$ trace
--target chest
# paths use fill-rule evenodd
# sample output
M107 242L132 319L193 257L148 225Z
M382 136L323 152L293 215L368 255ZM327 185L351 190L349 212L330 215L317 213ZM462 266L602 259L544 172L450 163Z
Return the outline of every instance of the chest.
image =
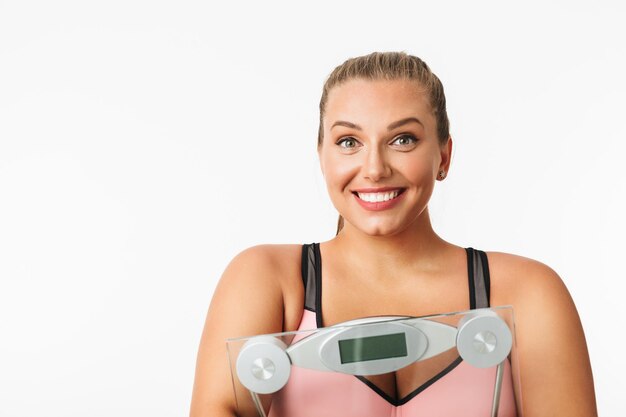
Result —
M330 266L324 267L319 288L320 298L316 311L321 314L323 326L326 326L362 317L393 315L420 316L466 310L470 309L470 290L466 270L454 269L444 272L419 273L385 277L381 279L373 279L361 275L349 274L344 271L334 269Z

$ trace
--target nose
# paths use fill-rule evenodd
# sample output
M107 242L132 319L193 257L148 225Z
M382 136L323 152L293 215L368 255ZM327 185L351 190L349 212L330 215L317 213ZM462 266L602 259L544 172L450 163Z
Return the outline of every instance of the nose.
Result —
M377 182L382 179L391 175L391 168L387 161L385 153L378 149L374 148L370 148L367 153L365 162L363 168L365 177L372 181Z

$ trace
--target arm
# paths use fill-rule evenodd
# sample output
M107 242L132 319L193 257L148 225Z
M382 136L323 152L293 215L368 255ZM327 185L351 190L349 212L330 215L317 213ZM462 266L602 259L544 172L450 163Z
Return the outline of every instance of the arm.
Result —
M523 258L500 254L493 254L494 266L498 266L499 277L504 277L500 283L495 283L492 294L493 301L514 305L518 362L513 367L518 369L521 386L522 409L525 417L562 416L574 417L578 416L591 417L597 414L592 373L584 333L576 308L570 295L561 279L553 270L538 262Z
M279 332L283 330L283 315L284 311L283 292L280 277L285 273L275 255L275 249L268 246L257 246L249 249L236 256L226 269L216 289L210 305L201 339L197 358L196 371L190 413L190 417L234 417L237 407L233 393L225 340L229 338ZM238 392L237 396L247 399L248 392Z

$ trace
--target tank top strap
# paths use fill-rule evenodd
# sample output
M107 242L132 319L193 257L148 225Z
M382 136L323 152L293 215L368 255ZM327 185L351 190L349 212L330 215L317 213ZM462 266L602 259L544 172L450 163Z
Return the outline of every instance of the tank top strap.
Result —
M487 308L490 306L490 277L487 257L485 252L475 249L471 248L466 248L467 258L470 301L470 309Z
M319 244L315 243L310 244L303 244L302 251L301 270L305 296L304 299L304 308L315 313L317 309L317 300L319 297L319 279L318 275L321 273L320 268Z

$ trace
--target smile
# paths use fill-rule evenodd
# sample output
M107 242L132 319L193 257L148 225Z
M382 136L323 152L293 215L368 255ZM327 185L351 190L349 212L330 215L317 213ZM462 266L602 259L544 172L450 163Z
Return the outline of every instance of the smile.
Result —
M358 197L359 198L364 201L373 203L376 202L385 202L391 200L395 198L400 194L402 190L398 189L398 190L389 191L387 192L369 193L355 192Z
M366 189L352 192L360 206L369 211L381 211L390 209L397 205L402 198L406 189L402 188L385 188L383 189Z

